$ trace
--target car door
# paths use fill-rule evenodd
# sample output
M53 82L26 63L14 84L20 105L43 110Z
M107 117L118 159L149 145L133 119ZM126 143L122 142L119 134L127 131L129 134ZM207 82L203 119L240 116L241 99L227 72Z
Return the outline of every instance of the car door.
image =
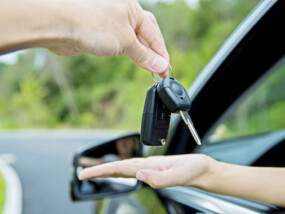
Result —
M165 148L159 149L151 149L147 155L164 154L169 155L191 153L203 153L222 161L239 164L261 166L285 166L285 162L281 151L285 149L284 142L285 136L283 131L285 118L280 118L281 112L285 112L285 108L282 104L285 98L285 91L283 87L285 81L284 72L285 36L282 26L285 19L285 1L262 1L232 35L204 69L190 88L189 93L192 100L192 107L190 113L195 126L203 141L203 146L197 147L185 125L178 116L172 120L169 136L170 140ZM162 189L156 191L163 202L169 213L238 213L285 212L282 209L268 204L232 197L218 195L187 187L175 187ZM264 125L266 117L270 117L271 113L270 126L249 128L253 122L260 119L259 123ZM249 109L244 116L246 127L233 120L242 118L237 113L245 109ZM268 94L261 104L256 100L261 99L262 93ZM232 132L224 131L231 126ZM243 107L251 102L251 107ZM241 129L236 128L241 125Z

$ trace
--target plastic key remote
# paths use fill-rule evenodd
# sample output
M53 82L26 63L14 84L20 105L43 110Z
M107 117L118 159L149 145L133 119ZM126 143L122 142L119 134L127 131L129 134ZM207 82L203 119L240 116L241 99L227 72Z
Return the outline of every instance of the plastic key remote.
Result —
M157 89L160 98L167 107L172 113L178 113L180 110L185 111L189 111L191 106L191 101L187 92L184 87L183 87L179 81L171 77L166 77L158 84Z
M183 87L179 81L171 77L167 77L162 80L162 81L158 83L157 90L159 96L162 101L172 113L179 113L185 123L189 129L194 139L198 145L201 145L201 141L195 129L189 114L188 112L190 109L191 105L191 101L189 96L187 92L184 87Z
M157 91L157 85L155 84L154 86L148 89L145 101L142 120L141 129L141 141L144 145L153 146L162 146L165 144L168 132L171 112L169 110L163 103L159 97Z

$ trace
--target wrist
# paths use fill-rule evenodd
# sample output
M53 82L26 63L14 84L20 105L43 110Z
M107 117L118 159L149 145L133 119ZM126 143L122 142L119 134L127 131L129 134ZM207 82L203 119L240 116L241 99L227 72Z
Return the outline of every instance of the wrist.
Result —
M220 168L220 162L219 162L214 159L210 157L205 155L201 155L201 158L203 158L203 169L202 169L200 174L193 181L191 186L194 187L204 190L210 190L214 184L216 178L217 180Z

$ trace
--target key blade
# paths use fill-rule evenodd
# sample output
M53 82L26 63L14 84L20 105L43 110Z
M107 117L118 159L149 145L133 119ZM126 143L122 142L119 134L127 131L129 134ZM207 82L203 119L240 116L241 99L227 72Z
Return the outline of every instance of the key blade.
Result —
M201 145L201 141L199 136L195 128L194 127L192 121L191 123L191 118L187 118L190 117L190 116L187 111L186 116L187 114L186 118L183 112L183 111L180 110L179 113L183 120L185 124L186 124L194 139L197 144L197 145Z
M193 125L193 122L192 124L188 118L187 119L188 123L187 124L188 127L191 132L192 135L194 139L198 145L201 145L201 141L199 136L198 135L196 130Z

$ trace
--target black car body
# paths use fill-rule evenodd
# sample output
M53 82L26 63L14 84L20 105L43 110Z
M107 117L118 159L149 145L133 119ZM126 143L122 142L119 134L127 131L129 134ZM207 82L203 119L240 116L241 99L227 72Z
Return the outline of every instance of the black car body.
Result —
M267 0L260 3L228 39L204 69L189 89L189 94L192 101L192 106L189 113L203 142L201 147L196 145L189 131L181 119L179 115L172 115L167 144L163 147L157 148L143 148L143 156L162 155L170 155L196 153L204 153L218 160L230 163L252 166L266 166L285 167L284 153L285 149L285 130L277 128L264 131L250 133L250 136L243 134L227 138L221 138L213 132L230 117L251 95L257 89L277 72L285 73L284 67L285 61L285 33L284 29L285 13L285 1L279 1ZM209 213L285 213L284 209L271 205L244 199L214 194L189 187L176 187L160 189L153 189L145 185L135 191L96 201L96 213ZM281 91L279 101L285 100L285 91ZM280 92L277 86L276 91Z

